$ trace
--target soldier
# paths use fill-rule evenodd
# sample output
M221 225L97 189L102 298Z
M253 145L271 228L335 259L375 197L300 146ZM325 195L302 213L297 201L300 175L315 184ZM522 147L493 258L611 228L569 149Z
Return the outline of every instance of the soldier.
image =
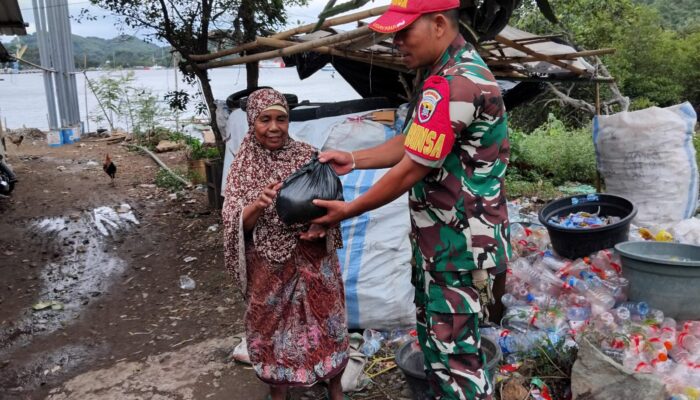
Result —
M351 152L328 151L318 157L323 162L330 162L340 175L356 169L393 167L366 193L349 203L315 200L315 204L328 209L328 214L313 222L330 225L384 205L410 190L409 203L415 264L413 278L416 288L417 324L418 336L425 358L425 369L435 397L439 399L492 399L492 384L484 369L485 359L480 349L479 321L483 303L492 300L492 277L504 271L510 254L509 231L504 185L504 178L509 156L505 107L496 80L475 49L459 34L458 21L459 0L393 0L388 10L369 26L379 33L395 33L394 40L408 68L415 69L425 77L418 96L410 105L409 117L402 134L375 148Z

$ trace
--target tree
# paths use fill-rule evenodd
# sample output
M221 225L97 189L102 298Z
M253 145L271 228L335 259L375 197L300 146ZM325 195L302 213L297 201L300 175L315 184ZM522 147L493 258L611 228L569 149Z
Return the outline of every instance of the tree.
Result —
M681 32L664 28L663 20L656 9L632 0L613 0L609 1L587 0L552 0L552 5L558 16L559 24L554 25L543 19L531 1L526 1L511 22L517 27L538 34L560 33L569 41L584 49L613 48L617 50L614 54L602 56L601 61L615 79L620 91L631 99L633 109L654 105L665 106L688 100L697 106L700 99L691 82L697 81L698 59L695 55L700 51L700 45L697 40L698 34L688 27ZM564 103L575 104L567 100L586 99L591 105L595 94L593 85L583 84L576 87L557 85L558 92L551 90ZM616 96L605 87L601 97ZM564 99L561 94L567 95L570 99ZM579 116L576 120L585 120ZM559 113L560 118L565 114Z
M109 10L122 17L127 27L134 29L146 29L152 37L160 41L166 41L181 58L179 66L188 81L199 80L204 98L210 114L210 122L219 148L223 150L223 144L221 132L216 122L215 114L216 106L207 71L199 68L191 56L209 53L210 33L215 30L234 31L234 39L246 40L266 29L273 29L286 22L285 5L304 5L308 0L126 0L90 0L92 4ZM257 85L257 71L254 76L249 74L248 86Z

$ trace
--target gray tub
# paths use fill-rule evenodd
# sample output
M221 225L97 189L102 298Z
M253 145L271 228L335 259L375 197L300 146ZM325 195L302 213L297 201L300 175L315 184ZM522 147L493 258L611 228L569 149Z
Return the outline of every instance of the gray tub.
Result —
M622 257L623 275L630 281L629 298L634 301L647 301L650 306L662 310L666 316L678 319L700 319L700 246L673 243L655 242L626 242L615 245L615 249Z
M404 374L412 392L414 400L431 400L434 398L429 395L429 385L424 370L424 365L423 354L420 348L413 347L414 341L408 341L399 347L395 354L395 362ZM485 368L489 374L493 385L493 380L497 368L502 358L501 347L482 335L481 340L481 347L486 357L486 363Z

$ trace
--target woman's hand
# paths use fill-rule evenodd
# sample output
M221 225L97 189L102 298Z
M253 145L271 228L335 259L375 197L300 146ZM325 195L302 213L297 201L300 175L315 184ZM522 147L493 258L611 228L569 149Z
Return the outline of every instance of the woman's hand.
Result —
M303 240L311 241L323 238L326 236L327 230L326 228L320 225L316 224L312 224L306 232L302 232L299 237Z
M259 196L255 201L253 205L256 209L260 211L264 210L272 204L278 192L282 185L282 182L274 182L267 185L262 191Z
M337 175L341 176L347 174L351 172L355 166L353 156L350 152L338 151L326 151L320 153L318 158L320 163L330 163L332 167L335 171Z
M262 191L257 199L243 209L242 217L243 223L243 230L247 233L252 231L258 219L264 210L272 204L282 184L281 182L274 182L267 185Z

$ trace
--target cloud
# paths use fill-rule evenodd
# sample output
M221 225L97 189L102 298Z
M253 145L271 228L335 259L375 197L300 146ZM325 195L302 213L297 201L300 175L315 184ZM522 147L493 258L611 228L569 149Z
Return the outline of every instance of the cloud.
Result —
M113 38L123 33L143 38L147 37L151 33L145 30L135 31L128 28L121 32L117 27L122 25L119 17L106 10L93 6L88 0L68 0L69 12L72 18L71 23L71 33L85 37L91 36L109 39ZM315 22L329 0L310 0L308 6L287 8L288 22L289 27ZM18 0L24 21L29 24L27 30L29 34L36 32L32 0ZM83 20L79 22L75 20L83 8L89 10L90 14L97 17L96 21ZM362 10L388 4L389 0L373 0L358 10ZM10 41L12 37L0 36L1 40L5 42ZM351 29L356 25L348 24L340 29ZM44 0L49 7L56 0ZM349 0L342 0L337 3L342 3Z

